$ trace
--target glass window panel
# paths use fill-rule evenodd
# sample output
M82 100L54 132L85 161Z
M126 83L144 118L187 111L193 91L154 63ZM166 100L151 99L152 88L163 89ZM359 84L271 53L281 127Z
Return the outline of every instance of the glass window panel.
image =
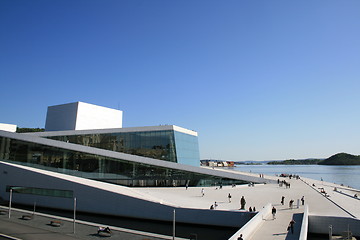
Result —
M190 186L199 186L223 184L244 183L241 181L221 178L208 175L185 171L177 170L131 162L126 160L109 158L70 150L57 148L39 144L31 143L13 139L0 137L0 155L3 161L6 161L38 168L101 181L130 186L184 186L188 181ZM190 148L188 152L183 151L185 155L193 156L193 152Z

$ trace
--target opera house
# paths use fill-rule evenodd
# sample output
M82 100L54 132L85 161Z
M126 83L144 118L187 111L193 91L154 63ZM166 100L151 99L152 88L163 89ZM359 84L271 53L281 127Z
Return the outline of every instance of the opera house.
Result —
M143 193L136 191L136 187L199 187L243 184L249 182L262 182L259 178L214 170L200 167L198 140L197 132L173 125L164 125L148 127L122 128L122 111L80 102L71 103L48 107L45 131L33 133L17 133L6 129L0 132L0 198L8 202L11 188L15 193L13 203L31 205L36 201L37 206L70 210L74 207L72 197L78 200L78 211L155 220L171 221L173 209L178 211L177 220L186 223L216 224L213 219L224 219L224 224L228 224L235 215L244 224L250 217L243 218L247 213L227 211L210 211L203 209L192 209L180 208Z

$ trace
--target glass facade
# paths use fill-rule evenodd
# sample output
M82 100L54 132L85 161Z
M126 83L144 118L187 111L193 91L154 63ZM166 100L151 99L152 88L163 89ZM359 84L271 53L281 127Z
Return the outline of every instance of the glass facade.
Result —
M195 136L190 135L183 133L175 131L174 130L174 135L176 152L178 163L195 166L199 166L200 164L200 157L198 143L198 138Z
M75 135L53 136L48 138L56 140L68 142L98 148L140 156L173 162L196 166L200 166L200 160L198 142L198 138L195 136L171 130L165 130L163 131L126 132L109 133L89 134Z
M208 186L221 184L225 185L232 184L241 184L245 182L239 180L227 179L205 174L174 169L133 162L121 159L112 158L81 152L65 149L53 147L36 143L23 141L4 137L0 137L0 160L47 170L111 183L128 186L183 186L187 185L192 186ZM90 142L91 140L82 136L73 136L71 137L82 139ZM186 148L183 148L184 156L186 156ZM169 150L168 154L172 154ZM112 146L116 147L116 144Z

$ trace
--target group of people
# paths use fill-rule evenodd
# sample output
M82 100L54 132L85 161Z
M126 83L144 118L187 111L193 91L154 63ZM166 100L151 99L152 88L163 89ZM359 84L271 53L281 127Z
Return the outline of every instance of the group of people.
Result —
M245 210L246 201L243 195L240 200L240 210ZM214 204L210 206L210 209L216 209L216 208L218 205L216 201ZM255 212L256 210L256 208L254 207L249 207L249 212ZM229 192L228 196L228 200L230 204L231 202L232 196ZM202 198L204 195L204 189L201 190Z
M279 185L279 187L282 187L284 184L286 188L290 188L290 183L289 182L285 182L287 181L285 180L280 181L279 178L277 181Z
M215 202L212 206L211 204L210 208L211 210L216 209L218 205L216 201Z
M289 179L294 178L298 180L299 178L300 180L300 176L299 175L291 174L285 174L283 173L278 176L280 177L288 177Z
M240 210L245 210L246 201L243 195L240 200ZM251 208L253 207L249 207L249 212L255 212L256 210L256 208L255 207Z
M289 224L287 229L288 231L291 230L292 235L294 232L294 224L297 223L293 220L295 219L292 219ZM273 220L277 218L276 217L277 210L273 205L272 210L272 214Z
M240 209L242 210L246 209L245 208L246 201L243 195L242 198L240 200L240 207L241 205ZM214 203L214 204L210 206L210 209L217 209L215 208L219 205L217 205L217 202ZM228 197L229 204L230 202L231 204L232 195L229 193L227 197ZM205 193L205 191L203 187L201 190L201 196L204 197ZM248 210L255 211L255 207L254 206L254 210L252 209L251 208Z
M289 202L289 208L293 208L294 201L292 198ZM301 202L303 206L305 202L305 200L304 195L303 197L302 195ZM285 198L283 195L281 198L281 204L284 205L284 202Z
M292 234L294 234L294 227L295 223L296 223L294 219L292 219L289 223L288 227L287 228L288 231L291 231ZM273 216L274 220L275 218L276 210L274 206L272 210ZM240 234L238 238L236 239L239 240L244 240L243 238L243 234Z
M255 205L253 208L249 207L249 212L256 212L256 210Z
M291 219L287 228L288 231L291 231L292 235L294 232L294 227L295 223L296 223L294 219ZM276 219L276 216L277 210L274 205L271 210L273 219ZM294 201L292 198L289 202L289 207L292 208L293 208L293 205ZM281 198L281 204L284 205L285 198L283 195ZM305 202L305 197L303 196L302 195L301 202L303 206Z

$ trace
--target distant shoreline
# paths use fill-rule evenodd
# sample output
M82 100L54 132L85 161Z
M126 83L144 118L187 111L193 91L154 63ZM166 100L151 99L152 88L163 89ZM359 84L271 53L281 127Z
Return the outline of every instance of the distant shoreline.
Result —
M215 160L201 160L201 165L215 167L234 167L238 165L328 165L349 166L360 165L360 156L353 155L346 153L338 153L328 158L324 159L308 158L310 159L294 159L274 161L242 161L244 162L237 161Z

